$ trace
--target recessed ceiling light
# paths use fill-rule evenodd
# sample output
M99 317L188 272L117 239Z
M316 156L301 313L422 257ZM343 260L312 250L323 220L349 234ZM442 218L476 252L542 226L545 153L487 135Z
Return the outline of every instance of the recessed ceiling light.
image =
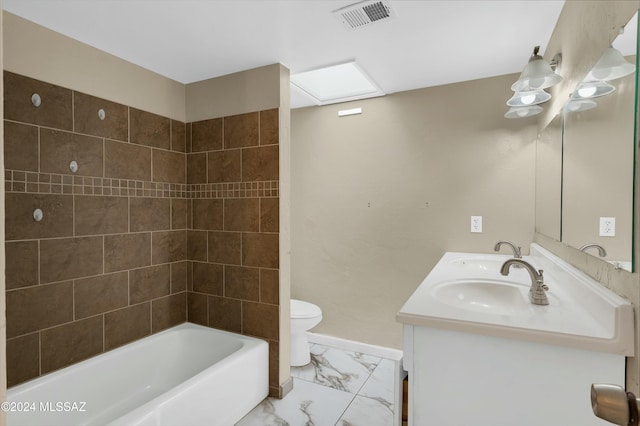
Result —
M353 62L350 62L290 75L291 84L309 96L319 105L323 105L336 103L379 96L383 96L384 92Z

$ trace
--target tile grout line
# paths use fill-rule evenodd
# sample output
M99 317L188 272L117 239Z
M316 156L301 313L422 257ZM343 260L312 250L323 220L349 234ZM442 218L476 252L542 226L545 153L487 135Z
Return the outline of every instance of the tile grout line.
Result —
M72 302L72 321L74 322L78 320L76 317L76 305L75 301L76 287L76 279L72 279L71 282L72 292L71 296Z
M41 330L39 330L38 333L38 369L39 375L42 375L42 351L41 334Z
M367 378L355 393L340 390L333 387L325 385L325 384L307 380L303 378L297 377L292 375L295 379L319 386L348 393L353 396L348 404L340 414L340 416L335 424L336 426L340 425L340 421L352 406L358 396L362 398L366 398L367 400L378 401L374 398L363 395L360 393L368 382L369 382L382 361L387 358L375 356L374 357L379 359L374 369L369 373ZM329 349L333 349L345 353L354 352L339 348L313 343L312 346L317 346ZM397 408L392 404L393 408L391 411L392 416L395 416ZM397 389L393 385L394 393L394 401ZM350 357L355 363L362 364ZM370 355L368 354L362 353L365 355Z

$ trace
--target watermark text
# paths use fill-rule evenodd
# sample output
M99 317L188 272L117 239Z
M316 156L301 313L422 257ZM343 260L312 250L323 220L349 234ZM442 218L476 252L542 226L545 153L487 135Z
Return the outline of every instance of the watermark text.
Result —
M7 412L86 412L86 402L82 401L47 401L43 402L23 401L25 402L17 401L7 401L0 403L0 410Z

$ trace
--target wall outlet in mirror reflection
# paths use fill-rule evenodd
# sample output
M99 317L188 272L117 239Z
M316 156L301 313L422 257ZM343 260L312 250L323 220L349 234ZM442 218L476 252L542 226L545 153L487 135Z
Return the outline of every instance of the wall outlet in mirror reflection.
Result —
M608 237L615 237L615 217L600 217L599 236Z

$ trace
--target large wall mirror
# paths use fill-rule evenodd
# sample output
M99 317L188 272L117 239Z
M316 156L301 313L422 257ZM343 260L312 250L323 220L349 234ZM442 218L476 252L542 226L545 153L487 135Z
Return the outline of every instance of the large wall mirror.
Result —
M538 136L536 154L536 191L535 196L536 232L543 234L556 240L560 240L561 229L562 157L562 114L557 114L550 123Z
M634 132L636 82L635 71L625 76L605 81L602 87L577 88L576 92L612 91L611 93L568 102L563 111L562 206L561 241L614 264L618 267L632 271L633 214ZM629 64L636 65L637 13L626 26L623 33L615 39L611 46L621 53Z
M606 81L602 87L583 86L583 94L590 92L611 91L609 94L568 101L562 110L538 136L537 150L536 215L536 231L629 271L639 269L632 267L633 250L634 132L636 92L636 71L626 76ZM636 58L638 30L636 13L611 45L624 56L627 62L637 67ZM579 98L579 84L573 96Z

